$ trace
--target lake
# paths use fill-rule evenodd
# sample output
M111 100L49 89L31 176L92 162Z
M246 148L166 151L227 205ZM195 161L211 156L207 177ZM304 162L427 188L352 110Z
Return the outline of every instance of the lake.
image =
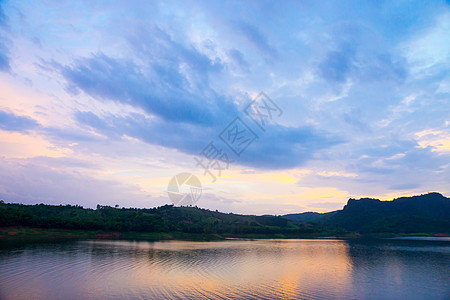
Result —
M90 240L26 245L18 247L0 247L0 299L194 299L444 299L450 299L450 241L442 239L408 240L315 240L232 240L213 242L168 241L154 242Z

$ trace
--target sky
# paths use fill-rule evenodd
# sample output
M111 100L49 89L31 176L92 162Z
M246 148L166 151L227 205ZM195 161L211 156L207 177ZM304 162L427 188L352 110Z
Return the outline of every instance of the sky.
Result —
M449 4L443 1L99 1L0 1L0 200L19 203L76 204L92 208L98 204L125 207L153 207L169 204L168 183L179 173L193 174L201 182L202 192L196 206L224 212L251 214L282 214L311 211L325 212L342 208L349 198L371 197L385 199L436 191L450 196L450 78L449 74L450 22Z

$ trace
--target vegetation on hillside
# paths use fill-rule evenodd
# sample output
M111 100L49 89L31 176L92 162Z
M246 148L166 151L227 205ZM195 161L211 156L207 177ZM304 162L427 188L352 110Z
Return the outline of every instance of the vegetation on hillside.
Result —
M319 228L306 224L297 224L281 217L269 216L259 216L228 214L192 207L176 207L169 205L151 209L119 208L98 205L96 209L87 209L80 206L63 205L57 206L40 204L36 205L8 204L2 203L0 207L0 227L11 226L25 226L39 228L55 228L79 230L101 230L111 232L177 232L197 234L241 235L252 234L259 234L263 235L278 234L293 236L318 232Z
M365 234L370 233L437 233L450 234L450 199L438 193L429 193L423 195L397 198L391 201L381 201L377 199L364 198L358 200L350 199L343 209L316 221L328 226L342 228L346 230Z
M57 206L40 204L34 205L10 204L0 202L0 227L16 227L71 230L78 231L77 236L83 236L80 231L89 231L88 237L96 237L162 239L170 238L181 239L214 239L228 237L251 237L255 238L270 237L306 237L378 234L450 234L450 199L435 192L424 195L399 198L392 201L382 201L375 199L364 198L359 200L350 199L342 210L322 214L314 213L291 214L283 217L228 214L195 207L175 207L171 205L148 209L126 208L118 208L97 205L97 209L84 208L80 206L64 205ZM16 233L3 230L0 238ZM17 234L29 234L34 232L19 230ZM120 235L103 234L103 232L120 233ZM67 235L64 231L56 235Z

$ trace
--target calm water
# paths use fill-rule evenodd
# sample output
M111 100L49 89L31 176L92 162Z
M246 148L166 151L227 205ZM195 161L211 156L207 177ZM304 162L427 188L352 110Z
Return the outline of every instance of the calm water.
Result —
M0 249L0 300L14 299L334 299L450 299L450 241L392 240L362 241L327 240L269 240L243 241L236 240L215 242L181 242L84 241L31 245L20 248Z

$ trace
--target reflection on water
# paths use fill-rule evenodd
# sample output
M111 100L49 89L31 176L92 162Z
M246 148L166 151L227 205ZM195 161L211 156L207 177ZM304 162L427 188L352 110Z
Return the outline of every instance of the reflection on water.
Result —
M450 299L450 242L395 240L350 241L336 240L258 240L254 241L189 242L178 241L162 242L90 241L44 244L0 250L0 299L203 299L328 299L332 298L375 299Z

